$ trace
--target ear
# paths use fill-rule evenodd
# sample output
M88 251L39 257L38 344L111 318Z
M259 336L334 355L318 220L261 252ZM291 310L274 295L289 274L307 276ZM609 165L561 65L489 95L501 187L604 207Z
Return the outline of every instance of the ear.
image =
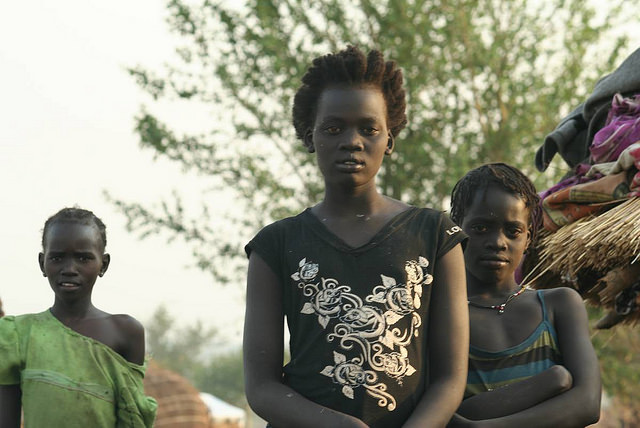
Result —
M527 231L527 237L526 244L524 252L526 253L529 251L531 243L532 243L531 238L531 231L529 228Z
M99 275L101 277L104 275L108 268L110 263L110 254L106 253L102 255L102 266L100 270Z
M311 128L307 129L304 135L303 142L309 153L314 153L315 149L313 141L313 132Z
M41 272L45 278L47 276L45 272L44 265L44 255L41 251L38 255L38 260Z
M385 155L389 155L391 154L393 150L395 145L395 141L393 136L390 131L388 134L388 137L387 146L385 150Z

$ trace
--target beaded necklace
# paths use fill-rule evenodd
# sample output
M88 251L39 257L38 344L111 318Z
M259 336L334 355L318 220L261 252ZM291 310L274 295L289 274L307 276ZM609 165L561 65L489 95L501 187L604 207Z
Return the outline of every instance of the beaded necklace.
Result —
M493 309L498 311L498 314L503 314L508 303L524 292L527 288L524 284L519 290L509 295L503 303L495 305L484 305L477 303L468 300L468 304L475 307L487 309Z

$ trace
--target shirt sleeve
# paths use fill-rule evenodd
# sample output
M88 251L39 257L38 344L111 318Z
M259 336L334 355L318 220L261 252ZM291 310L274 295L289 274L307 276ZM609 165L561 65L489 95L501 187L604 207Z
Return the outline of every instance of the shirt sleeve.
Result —
M283 277L282 272L282 249L284 245L284 239L279 221L265 227L244 247L248 258L253 251L262 258L281 281Z
M469 237L462 231L462 228L454 223L450 218L448 214L443 212L441 216L440 226L438 232L438 241L439 243L437 251L437 258L441 257L458 244L462 244L463 250Z
M20 377L21 361L19 341L14 318L13 316L8 316L0 319L0 385L15 385L20 384Z
M131 367L124 377L125 380L118 390L117 409L117 421L116 428L152 428L155 420L157 409L157 401L153 398L145 395L142 381L146 366L141 366L137 367Z

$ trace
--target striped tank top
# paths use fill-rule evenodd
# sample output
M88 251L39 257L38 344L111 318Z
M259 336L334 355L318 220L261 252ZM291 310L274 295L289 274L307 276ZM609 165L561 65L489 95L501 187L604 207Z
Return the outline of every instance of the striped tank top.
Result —
M502 386L522 380L535 375L554 365L562 363L562 358L559 351L557 337L554 327L548 319L543 293L540 289L537 294L541 304L543 316L543 320L529 337L519 344L501 351L495 352L487 351L474 346L470 346L469 355L469 367L467 383L465 391L465 399L482 392L493 390Z

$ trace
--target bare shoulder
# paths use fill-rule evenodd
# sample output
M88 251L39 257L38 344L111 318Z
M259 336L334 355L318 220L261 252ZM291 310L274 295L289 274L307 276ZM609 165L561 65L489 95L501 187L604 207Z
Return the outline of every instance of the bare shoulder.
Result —
M383 198L384 204L384 211L389 215L396 215L409 209L413 207L406 203L396 199L390 197L385 195Z
M583 339L589 337L588 317L585 305L581 296L576 290L568 287L561 287L553 289L545 290L544 293L545 302L547 306L550 320L561 338L575 340L579 337Z
M575 289L568 287L558 287L556 288L542 290L545 302L550 309L556 311L570 309L577 309L584 310L584 305L583 300L579 293Z
M117 338L116 351L129 361L138 364L144 363L145 342L144 327L140 322L130 315L124 314L115 314L110 316L110 320Z
M110 316L112 321L117 328L123 331L128 332L144 332L144 327L138 320L131 316L127 314L114 314Z
M144 327L138 320L131 316L126 314L115 314L110 316L110 320L117 334L123 339L128 341L139 340L144 340Z

